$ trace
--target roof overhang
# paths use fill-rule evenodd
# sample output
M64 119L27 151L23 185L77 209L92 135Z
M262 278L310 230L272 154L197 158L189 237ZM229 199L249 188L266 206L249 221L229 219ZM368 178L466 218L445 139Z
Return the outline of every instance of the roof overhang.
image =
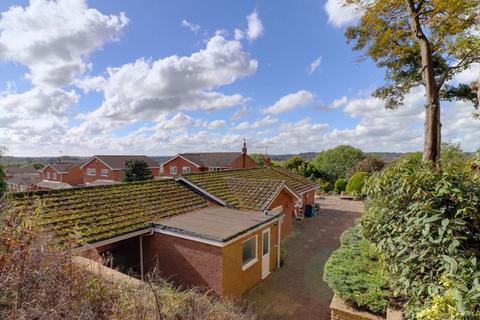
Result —
M94 156L92 157L83 164L80 168L83 169L84 165L85 166L93 160L95 159L99 161L106 166L111 170L121 170L117 168L118 169L113 168L105 162L100 159L96 156Z
M280 188L272 199L263 209L263 210L268 209L275 200L282 190L284 190L298 200L302 200L300 199L302 198L293 191L284 183L283 184L282 188Z
M302 193L299 194L302 195L305 193L316 190L320 187L318 185L316 186L302 192Z
M199 192L203 194L207 197L222 205L222 206L226 206L228 204L227 203L214 195L210 193L204 189L198 186L182 176L178 176L180 177L175 178L175 181L181 181L185 183Z
M48 164L39 172L42 172L48 168L49 167L53 169L53 170L59 174L68 173L66 172L61 172L59 171L54 167L50 164Z

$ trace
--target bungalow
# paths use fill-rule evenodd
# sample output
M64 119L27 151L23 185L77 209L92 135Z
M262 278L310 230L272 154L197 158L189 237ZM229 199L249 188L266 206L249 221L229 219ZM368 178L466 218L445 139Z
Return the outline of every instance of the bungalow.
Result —
M7 190L10 192L22 192L36 190L36 183L38 183L40 179L40 173L36 169L31 166L22 167L16 166L6 167L4 170L7 186Z
M149 157L142 155L95 155L88 160L81 166L83 181L86 185L102 185L111 184L111 182L120 182L127 161L132 160L141 160L146 161L154 177L160 176L160 165L155 161Z
M78 186L83 184L82 170L81 169L82 162L74 161L59 161L45 166L40 173L42 181L37 184L37 185L40 190L57 189L71 188L73 186Z
M228 170L224 171L187 174L175 180L186 185L202 194L209 199L223 206L234 208L240 210L268 210L279 206L283 208L284 218L282 226L282 237L287 236L292 231L294 218L299 218L305 206L314 204L315 198L315 190L319 187L316 183L286 169L278 167L267 167L263 168Z
M247 153L247 147L245 141L241 152L219 152L197 153L182 153L175 156L162 164L163 176L175 177L184 174L209 171L217 171L230 169L251 168L257 167L256 163Z
M251 199L256 201L256 207L266 208L263 212L255 210L239 210L221 205L212 197L207 197L183 183L170 179L61 190L54 190L15 194L15 203L18 208L40 211L41 223L46 229L54 232L59 239L65 240L73 236L78 239L78 252L85 257L98 260L105 255L111 256L113 266L122 270L131 270L141 277L155 266L166 277L178 284L209 287L222 296L241 295L279 266L279 253L282 236L280 231L283 217L282 208L273 208L281 191L289 192L282 183L271 182L275 188L269 192L265 189L261 196L251 193L239 191L233 195L238 203L246 203ZM233 184L242 185L240 181L229 181Z

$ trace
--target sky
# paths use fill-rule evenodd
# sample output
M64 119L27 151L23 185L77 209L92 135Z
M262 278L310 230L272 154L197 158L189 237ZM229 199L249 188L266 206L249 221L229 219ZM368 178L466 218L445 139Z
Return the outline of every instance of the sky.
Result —
M384 83L384 72L368 60L361 60L358 52L352 51L344 36L345 27L358 21L359 11L339 5L338 0L317 1L171 0L124 0L120 1L84 0L41 0L19 1L1 0L0 8L0 145L7 148L7 156L44 156L110 154L172 155L180 152L211 151L239 151L245 138L250 152L280 154L319 151L341 144L350 144L365 151L400 152L421 150L423 145L424 93L423 88L414 88L405 99L405 105L397 110L385 110L383 102L370 96L373 90ZM442 104L443 142L459 143L466 152L480 148L480 120L472 119L473 105L462 102ZM470 82L480 77L480 69L478 65L456 76L452 81Z

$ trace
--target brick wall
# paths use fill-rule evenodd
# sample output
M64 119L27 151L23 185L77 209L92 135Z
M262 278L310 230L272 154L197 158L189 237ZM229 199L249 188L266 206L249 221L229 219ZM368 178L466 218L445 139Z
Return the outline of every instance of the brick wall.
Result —
M163 165L163 175L166 176L178 176L182 174L182 170L183 166L190 167L190 171L191 173L200 172L201 170L190 162L180 157L177 157L169 162L168 162ZM172 174L170 173L170 169L172 166L176 166L177 170L177 174Z
M314 204L315 200L315 190L313 190L308 192L307 192L302 195L302 202L304 206L308 204Z
M143 242L144 268L146 272L156 265L161 272L162 276L169 279L177 284L189 286L199 286L212 288L217 294L222 295L222 248L198 242L157 233L148 237L144 237Z
M83 184L83 173L81 168L81 164L79 164L72 167L70 168L67 173L61 174L60 182L61 181L67 183L71 185L76 185Z
M290 234L292 230L293 226L294 216L294 210L295 198L290 194L283 189L275 199L270 206L269 209L273 209L279 206L282 206L284 215L284 219L282 225L282 233L281 235L283 239Z
M371 313L363 311L358 310L348 305L342 300L336 296L334 296L330 305L331 315L331 320L383 320L387 319L384 317L377 316Z
M243 155L240 155L237 159L230 164L230 169L239 169L243 168ZM245 164L245 168L253 168L257 167L257 164L256 163L250 156L246 155Z

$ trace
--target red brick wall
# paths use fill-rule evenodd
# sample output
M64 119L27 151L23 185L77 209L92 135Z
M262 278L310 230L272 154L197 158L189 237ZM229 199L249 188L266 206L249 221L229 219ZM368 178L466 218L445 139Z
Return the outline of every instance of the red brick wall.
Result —
M259 282L262 280L262 231L270 227L270 271L274 271L277 267L278 237L278 221L253 233L251 233L232 243L223 248L223 296L237 296L245 293ZM257 253L258 261L247 269L242 271L242 245L244 241L255 235L257 235Z
M272 203L268 209L273 209L279 206L283 206L284 219L282 225L282 238L288 236L291 232L293 227L294 215L294 207L296 198L295 198L290 194L284 190L282 190Z
M96 159L91 160L91 161L84 165L83 170L83 179L85 184L91 183L97 180L107 180L120 181L121 177L121 171L119 170L111 170L105 165L100 161ZM87 175L88 169L89 168L95 168L96 170L96 175L94 176ZM101 170L104 169L108 169L109 171L109 175L110 176L106 177L101 176Z
M59 181L60 177L58 173L57 174L57 179L53 179L53 173L57 173L56 172L52 167L48 166L41 172L41 179L44 180L50 180ZM47 173L50 173L50 179L47 178Z
M243 168L243 157L241 154L237 159L230 164L230 168L233 169L239 169ZM253 168L257 167L257 165L256 163L250 156L246 155L246 163L245 168Z
M175 158L169 162L164 164L163 171L163 175L166 176L178 176L182 174L182 166L186 166L190 167L190 172L192 173L202 171L198 167L194 165L190 162L180 157ZM170 167L171 167L176 165L177 169L177 174L175 175L170 174Z
M83 173L81 168L81 164L79 164L75 166L70 168L67 173L63 174L62 173L61 179L60 181L71 184L72 185L76 185L83 184Z
M307 192L302 195L302 202L303 206L307 205L308 204L314 204L315 200L315 190L314 190Z
M175 283L188 286L199 286L212 288L217 294L222 295L222 248L198 242L157 233L143 239L143 248L145 271L151 269L157 262L157 268L161 272L162 276L169 279Z

